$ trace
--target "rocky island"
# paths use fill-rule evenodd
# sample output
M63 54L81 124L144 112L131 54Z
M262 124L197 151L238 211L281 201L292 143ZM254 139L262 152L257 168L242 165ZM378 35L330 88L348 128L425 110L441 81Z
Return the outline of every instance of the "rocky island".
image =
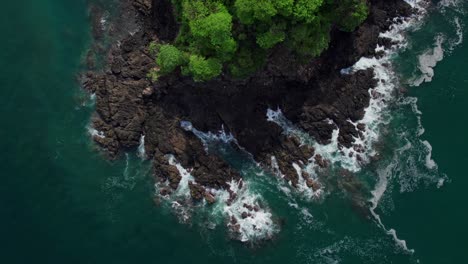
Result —
M361 165L368 163L379 154L367 152L368 123L361 122L372 99L385 100L382 94L373 89L386 80L379 79L373 68L352 67L362 58L379 58L385 56L385 50L395 45L395 40L380 33L390 31L395 24L401 23L415 11L408 3L402 0L340 1L309 1L318 2L354 3L330 23L325 33L325 44L303 56L286 42L292 35L275 35L266 40L267 49L259 49L246 56L257 65L247 72L236 60L245 55L233 51L229 58L217 61L215 70L199 71L194 61L212 53L199 48L188 48L180 38L180 34L188 34L187 23L180 18L181 7L174 4L186 1L154 0L121 0L119 8L121 15L104 28L101 11L98 7L91 8L93 23L93 35L97 43L107 36L112 40L108 49L96 44L88 56L89 71L82 77L85 89L96 96L96 111L92 119L93 139L113 159L125 151L143 147L145 158L152 160L155 180L158 184L157 199L171 199L180 207L198 204L214 204L222 200L228 207L236 205L235 209L227 210L227 224L234 238L244 241L250 240L242 230L246 228L260 229L264 226L273 225L267 208L256 201L242 198L242 190L246 188L242 175L220 156L207 148L207 140L223 140L234 148L250 154L262 169L288 183L292 189L308 189L311 196L318 199L332 181L352 192L363 187L351 177L352 169L341 169L339 179L329 179L327 171L332 169L333 160L321 150L322 145L335 144L338 148L331 154L348 158ZM173 47L191 58L165 68L158 55L164 45ZM353 13L350 8L357 4L365 5L365 16L354 25L346 27L339 18ZM366 200L357 190L353 202L359 207L366 207ZM97 54L104 54L103 68L96 67ZM301 25L297 21L284 27L288 33ZM243 42L233 33L232 38L241 50ZM258 53L262 53L262 63L256 63ZM228 7L221 12L236 12ZM180 199L181 188L187 195ZM265 231L265 238L271 237L271 233ZM212 1L217 3L234 1Z

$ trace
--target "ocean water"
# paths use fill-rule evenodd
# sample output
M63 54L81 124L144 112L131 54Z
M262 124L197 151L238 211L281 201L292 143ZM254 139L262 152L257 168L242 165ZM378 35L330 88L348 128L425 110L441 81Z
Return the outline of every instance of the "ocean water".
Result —
M214 207L180 208L168 202L156 206L153 200L155 191L149 162L141 159L136 149L115 161L107 161L90 140L88 124L93 110L93 101L80 88L77 78L91 40L87 0L6 1L0 10L0 30L3 36L0 45L0 113L1 117L0 138L0 258L3 263L276 263L467 263L468 215L466 189L468 182L465 166L468 162L468 73L468 49L466 36L468 32L468 2L461 0L435 1L424 19L407 29L405 48L390 56L393 68L387 71L399 91L379 114L378 139L372 146L380 155L380 159L356 171L353 176L361 185L354 193L337 187L325 190L323 199L314 199L306 193L293 191L279 179L260 171L246 154L234 151L222 142L228 135L207 137L209 148L221 155L243 174L248 190L243 194L245 199L255 199L266 207L263 217L275 221L274 238L266 242L255 242L258 235L247 222L245 232L249 241L245 243L230 240L224 216L237 213L235 206L226 209L221 202ZM367 201L368 209L357 208L352 201L356 194ZM99 4L113 4L103 0ZM348 164L337 162L337 167Z

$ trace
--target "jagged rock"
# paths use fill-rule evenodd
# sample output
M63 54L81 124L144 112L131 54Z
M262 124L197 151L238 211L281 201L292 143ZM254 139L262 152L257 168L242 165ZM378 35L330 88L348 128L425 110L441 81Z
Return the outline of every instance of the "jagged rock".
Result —
M314 192L320 189L320 184L316 181L310 178L306 180L306 183L309 188L313 188L312 189Z
M162 196L165 196L170 194L171 192L172 191L168 188L161 188L160 192L158 193Z
M358 123L357 126L357 128L361 131L365 131L366 127L366 125L362 123Z
M93 37L99 41L107 33L117 40L107 52L105 69L101 72L87 72L82 79L85 88L96 95L96 111L93 126L104 133L105 137L95 136L94 140L114 158L123 150L137 148L141 134L145 134L145 146L148 157L153 158L155 176L162 181L168 180L170 188L177 189L181 176L176 167L168 164L166 155L171 154L185 168L193 168L191 173L196 183L190 183L191 196L196 200L204 199L211 203L213 197L205 191L205 187L229 190L228 204L232 203L238 196L228 188L231 180L239 181L242 189L241 176L220 157L206 151L206 147L192 132L183 130L180 126L181 121L190 121L197 130L215 132L223 127L237 139L237 143L263 165L270 166L272 156L276 157L279 169L295 187L299 179L293 163L303 166L312 157L321 168L328 168L330 162L314 152L312 147L301 144L299 138L285 135L279 125L266 119L266 109L280 107L285 116L300 129L322 144L330 142L333 131L339 129L338 144L351 148L356 137L361 136L366 127L360 124L356 127L348 121L357 122L362 118L370 99L368 90L376 84L373 69L364 70L348 75L339 74L340 70L352 66L361 56L374 56L376 44L391 45L391 40L379 38L379 32L388 29L394 17L410 14L409 6L402 0L371 0L370 17L355 31L350 33L340 31L336 28L332 29L330 48L320 56L307 63L299 63L286 47L277 47L270 53L265 67L244 80L231 79L228 74L207 82L196 82L177 73L162 77L155 84L148 80L147 73L156 66L147 48L151 41L170 42L177 35L178 25L174 17L170 0L121 0L122 15L104 31L99 21L102 15L99 9L92 9ZM103 53L103 48L96 44L93 48L93 54ZM129 35L126 30L128 25L139 29ZM318 183L307 182L310 188L319 188ZM357 147L357 152L362 152L362 147ZM375 90L371 96L379 96Z
M328 167L329 165L329 161L323 158L320 154L316 154L314 157L315 161L319 167L324 168Z
M209 192L205 192L204 195L205 200L209 203L207 204L214 204L216 202L216 198Z
M205 188L191 181L189 183L190 194L193 200L198 201L202 200L205 196Z

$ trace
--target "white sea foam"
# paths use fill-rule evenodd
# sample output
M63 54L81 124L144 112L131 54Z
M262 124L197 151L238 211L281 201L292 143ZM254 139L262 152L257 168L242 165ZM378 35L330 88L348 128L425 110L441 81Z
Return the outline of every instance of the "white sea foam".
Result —
M437 168L437 164L435 162L432 158L432 147L430 143L426 140L422 141L422 142L427 149L428 152L425 158L425 164L428 169L433 169Z
M382 59L368 58L363 58L354 66L355 70L364 69L372 67L374 70L378 84L375 90L380 96L371 98L370 106L366 111L365 118L360 122L366 124L366 133L372 133L366 135L367 142L366 147L369 146L378 139L378 127L385 122L384 110L391 96L391 92L395 89L394 83L395 79L393 71L388 66L391 62L391 56L400 48L406 47L406 43L402 33L416 21L421 18L416 16L399 25L395 25L387 32L381 34L381 37L387 37L400 43L390 49L385 51L386 55ZM379 178L374 190L370 193L372 194L370 211L377 223L386 233L392 237L397 245L409 253L413 253L414 249L409 249L405 240L398 238L395 229L387 229L383 223L380 217L376 212L379 203L387 189L389 183L389 179L395 172L397 161L394 161L384 168L378 171ZM420 58L423 71L430 76L433 65L431 68L433 58L437 59L442 56L440 47L444 39L440 38L436 42L436 49L425 55L433 55ZM421 124L420 118L421 112L417 109L416 100L411 103L414 112L418 114L418 134L420 135L425 132ZM411 143L409 143L397 151L395 155L399 155L412 147ZM435 165L429 154L426 158L429 167L434 167ZM420 1L412 1L412 6L417 7Z
M444 183L445 185L445 180L447 179L443 178L440 178L437 183L437 188L439 188L443 187Z
M314 191L312 188L307 185L307 182L302 175L303 175L303 173L301 168L298 164L294 163L292 165L295 170L296 170L298 177L298 182L296 188L296 190L300 193L306 198L310 200L314 199L318 199L322 197L324 191L322 187ZM317 177L315 177L311 179L317 181ZM314 175L312 174L308 173L310 174L308 175Z
M293 135L298 137L302 144L308 144L313 146L315 150L315 155L318 155L334 164L339 162L342 167L352 171L358 171L359 169L356 165L357 163L347 155L351 150L347 151L346 148L340 155L338 143L339 129L335 129L332 133L332 135L330 143L324 145L317 142L306 133L294 125L291 121L287 119L279 108L276 111L269 108L266 115L268 121L275 123L281 127L286 135ZM314 161L313 157L309 157L310 164L307 164L306 171L311 174L315 174L314 169L318 166ZM332 119L327 121L333 123ZM277 168L277 164L275 161L276 166Z
M389 30L380 34L381 38L388 38L394 41L393 46L389 49L384 50L385 55L381 58L362 58L352 67L353 71L362 70L370 68L374 69L374 77L377 82L377 86L369 90L371 97L368 108L365 109L365 114L363 119L353 124L356 126L360 123L365 125L364 138L355 138L355 145L360 145L365 148L364 155L360 156L366 163L370 157L376 153L373 149L373 144L379 140L380 131L379 130L381 126L388 123L390 118L386 110L388 103L393 100L393 94L396 88L397 79L391 67L392 61L392 57L401 49L406 47L407 43L404 36L404 32L414 25L416 22L420 21L424 12L420 5L421 1L413 0L415 1L407 1L414 7L421 11L412 17L404 19L403 22L392 25ZM381 50L381 46L377 46L375 51ZM347 150L348 153L354 150ZM354 157L359 153L355 153Z
M228 218L228 227L235 238L243 242L253 241L271 238L275 233L279 231L279 227L273 221L272 214L267 207L260 194L252 191L251 184L247 181L243 181L237 182L232 179L229 185L231 190L210 190L215 196L217 201L212 214L215 215L219 212L226 218ZM199 131L188 121L182 121L181 126L185 131L190 131L200 139L207 150L210 142L222 142L226 144L233 143L238 145L237 141L231 133L226 133L223 126L217 133ZM181 181L178 188L186 189L186 187L179 187L187 185ZM233 218L236 222L231 222Z
M243 242L253 242L259 240L268 239L278 232L279 228L273 220L273 216L260 194L252 190L250 182L241 180L237 181L231 180L229 183L229 190L215 189L205 189L214 196L216 201L213 206L208 206L204 200L200 205L195 205L190 202L191 197L189 183L191 182L196 184L195 179L191 174L191 169L184 168L175 158L173 155L167 155L169 164L175 166L182 177L176 190L172 195L163 197L182 222L187 222L191 219L194 207L201 207L205 209L197 208L201 211L210 212L211 219L210 223L214 224L220 216L226 219L227 225L233 236L235 238ZM168 182L162 184L167 187ZM160 186L156 185L157 190ZM235 218L235 222L231 221Z
M462 5L464 0L443 0L438 3L438 7L444 12L449 8L456 10L463 13L463 10L461 6Z
M457 39L454 41L450 43L450 45L449 49L452 50L456 47L463 43L463 26L460 21L459 17L455 17L453 21L456 27L456 31Z
M396 230L391 228L389 229L386 228L381 219L379 214L375 211L379 204L379 203L388 187L389 179L394 173L397 163L393 162L384 168L378 170L378 174L379 178L374 190L371 193L373 197L369 200L371 203L370 211L379 226L389 235L391 235L397 245L409 253L414 253L414 250L407 247L406 241L399 238L396 233ZM406 145L396 153L400 153L412 146Z
M434 47L431 49L427 50L422 54L418 58L419 65L418 67L421 73L421 75L415 78L411 81L411 85L418 86L425 82L430 82L434 76L434 68L438 62L442 61L444 57L444 51L442 45L446 38L442 35L438 35L435 40Z
M417 98L413 97L407 97L402 101L402 105L410 105L414 114L417 119L417 133L416 131L417 140L416 145L422 144L426 150L426 154L424 159L426 168L430 170L436 170L438 166L432 158L432 147L428 141L419 139L420 136L424 134L425 130L422 125L421 118L422 112L418 109L417 102ZM400 179L401 191L410 191L415 187L409 182L415 181L420 178L421 172L415 169L415 165L412 165L407 169L413 173L411 180L406 177ZM414 163L413 157L409 157L406 163L409 165ZM444 178L440 178L437 183L438 188L443 187L440 183L440 179L446 180ZM432 181L434 180L430 176L426 176L422 178L427 178Z
M243 242L253 241L270 238L279 231L279 227L273 222L272 214L265 204L261 195L252 191L248 181L241 183L233 180L229 183L230 187L230 192L235 193L236 197L230 202L230 195L228 191L219 191L216 196L219 201L220 211L229 219L228 226L232 231L233 235L238 239ZM235 223L230 220L235 218Z
M138 152L138 156L143 159L146 159L145 141L145 135L142 134L139 141Z
M101 30L105 31L108 27L108 24L109 14L110 16L109 12L106 11L101 18L100 21L101 26Z
M191 197L190 196L189 182L195 182L195 180L191 174L190 173L190 169L185 168L178 162L177 161L173 155L169 155L167 156L169 164L175 166L177 169L181 177L181 179L175 193L178 196L182 196L187 198Z
M316 153L328 160L333 164L338 164L349 171L356 172L360 170L362 165L368 162L370 157L376 153L373 149L373 144L379 140L379 128L384 124L388 123L390 117L386 111L388 103L392 101L396 85L396 78L391 65L391 57L400 49L406 47L407 44L404 36L404 32L422 18L423 10L420 6L421 1L415 0L406 2L421 11L413 16L405 18L391 26L389 30L380 34L380 38L390 38L393 42L393 46L385 50L377 44L376 51L384 51L384 56L378 59L374 57L370 58L363 57L354 65L341 71L342 74L350 74L357 71L372 68L374 72L377 83L377 87L369 87L369 92L371 96L369 107L365 109L365 114L362 120L355 122L348 121L356 127L360 123L366 125L363 133L363 137L355 137L354 147L348 148L339 145L338 141L339 129L333 131L331 141L328 145L323 145L309 139L306 133L294 126L282 113L280 109L275 110L267 109L267 120L275 123L282 127L285 134L293 134L301 138L301 143L308 143L313 145ZM310 174L316 166L313 161L306 167Z
M226 143L232 143L230 142L237 144L237 141L231 133L227 134L225 130L224 129L224 125L217 133L207 132L203 132L194 128L191 122L187 121L181 121L180 126L186 131L190 131L199 138L202 142L205 148L205 150L208 150L208 145L209 143L214 141L218 141Z
M97 130L90 125L87 129L89 134L93 137L105 138L105 136L104 132L100 131Z

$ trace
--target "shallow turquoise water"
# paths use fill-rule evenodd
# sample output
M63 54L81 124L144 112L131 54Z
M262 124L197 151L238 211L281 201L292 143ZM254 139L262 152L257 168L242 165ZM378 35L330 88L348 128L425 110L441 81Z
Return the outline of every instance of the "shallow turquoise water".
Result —
M222 151L235 166L243 171L246 178L255 179L253 188L261 193L276 217L284 222L276 239L262 246L253 248L229 240L222 221L214 231L206 229L207 213L200 212L190 224L182 224L168 208L154 205L150 165L131 153L114 162L106 161L96 150L86 133L93 105L82 92L76 79L84 54L91 42L87 14L87 1L25 0L4 3L0 12L0 30L4 36L0 44L0 85L1 141L0 168L2 179L0 186L0 252L3 263L202 263L357 263L466 263L468 259L464 251L468 248L466 224L468 220L465 164L468 160L468 116L465 108L468 103L468 50L464 42L449 51L452 42L457 40L456 29L453 18L458 17L464 33L468 21L466 5L441 14L440 8L432 11L427 21L419 30L409 34L411 46L394 61L404 86L408 88L408 96L392 106L392 120L385 135L382 160L363 171L358 177L374 179L389 165L396 164L389 176L389 185L377 210L387 228L395 228L399 238L404 239L415 254L405 253L372 219L368 219L352 207L346 194L335 192L322 203L307 202L296 196L293 201L278 190L276 181L266 177L256 177L256 170L242 155L228 150ZM409 87L405 84L417 71L417 57L432 47L438 34L444 34L445 59L437 64L433 80L418 87ZM425 133L417 137L417 118L407 97L417 98ZM433 146L432 156L439 170L428 170L425 165L426 150L421 140L427 140ZM409 143L413 147L395 156L395 151ZM435 187L440 178L447 179L441 188Z

